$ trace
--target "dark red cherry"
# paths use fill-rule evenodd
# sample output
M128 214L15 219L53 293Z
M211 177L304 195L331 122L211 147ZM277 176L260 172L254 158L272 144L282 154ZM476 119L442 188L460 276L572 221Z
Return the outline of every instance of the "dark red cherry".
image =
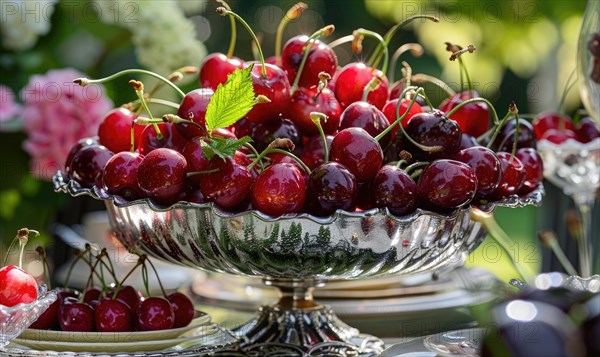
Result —
M483 102L473 102L463 106L454 113L448 118L457 122L462 132L470 135L476 137L483 135L489 128L490 116L490 112L487 104ZM469 91L463 91L445 99L438 108L447 114L454 108L464 101L470 99L480 97L480 94L474 90Z
M398 103L398 99L394 99L387 102L383 108L382 111L388 120L390 124L394 123L397 119L396 112L397 105ZM423 112L422 108L419 104L415 102L412 106L406 117L405 117L400 124L405 128L407 127L408 123L414 115L418 114ZM406 113L411 101L406 99L401 100L399 113L401 117L405 113ZM392 140L398 135L397 132L399 129L397 125L392 131Z
M597 124L593 120L591 117L585 117L579 121L577 125L575 130L578 140L583 143L587 143L599 137L600 137L600 131Z
M143 193L138 186L138 169L144 155L127 151L123 151L116 154L112 157L108 161L104 167L102 176L104 185L109 193L119 195L128 200L134 200L143 197Z
M340 117L340 130L352 127L356 127L361 128L368 132L371 136L375 137L389 127L390 123L384 114L374 106L366 102L359 101L351 104L345 108ZM388 134L380 140L380 145L384 147L389 143L391 134Z
M237 138L241 138L245 136L253 137L254 130L259 124L250 121L244 117L239 120L228 128Z
M551 142L555 144L560 144L570 139L573 140L577 140L577 136L575 132L567 129L563 130L555 129L548 129L542 136L539 140L546 140Z
M162 135L162 139L158 139L156 131L152 125L147 125L143 131L140 138L140 143L138 147L138 150L141 154L146 155L153 150L159 148L168 148L177 151L181 151L183 147L187 144L187 140L179 132L172 123L161 123L157 124Z
M302 139L299 129L291 120L283 118L275 118L275 119L264 123L258 124L252 137L253 141L252 143L259 152L264 150L272 141L278 138L285 138L291 140L295 147L299 150L301 149Z
M124 332L133 331L133 326L132 311L128 305L120 300L113 300L109 298L102 298L95 307L95 323L96 331L101 332Z
M192 301L184 294L179 292L175 292L167 296L167 298L171 304L174 312L174 321L173 328L177 328L187 326L193 319L195 314L195 310Z
M143 299L139 292L131 285L122 285L117 294L115 299L120 300L128 305L132 311L136 311L138 305ZM112 298L112 294L108 297Z
M73 158L78 151L85 147L98 144L98 137L92 137L90 138L84 138L79 140L76 144L72 146L67 156L64 167L66 173L70 178L72 170L71 166Z
M59 308L59 323L62 331L90 332L95 330L95 313L93 308L87 303L78 302L75 298L66 298ZM73 301L69 301L69 299L73 299Z
M363 93L365 88L374 77L381 79L381 83L367 95L367 102L374 105L379 109L383 108L388 98L388 81L384 74L379 70L370 68L363 63L350 63L341 69L337 74L335 78L335 95L343 109L354 102L362 100Z
M535 136L537 139L541 139L545 132L551 129L566 130L564 129L574 131L575 129L573 124L571 118L556 112L545 112L537 115L532 122L533 127Z
M290 100L290 85L287 77L284 71L278 67L270 64L265 64L266 73L266 77L262 77L262 64L255 64L251 73L255 95L264 95L272 102L257 105L246 115L247 119L253 122L259 123L269 121L287 113Z
M374 202L375 207L383 208L387 207L392 214L397 215L405 215L414 211L417 206L417 185L413 179L403 170L395 166L389 165L385 165L379 171L375 177L372 184L372 193L375 197Z
M208 144L207 140L201 137L197 137L188 141L188 142L182 150L181 153L186 160L187 166L187 170L189 173L207 171L216 168L216 160L209 160L204 157L203 152L203 145ZM192 182L199 184L202 175L193 175L188 178Z
M95 288L88 288L84 291L83 296L83 302L88 303L93 300L100 300L102 293L103 292L99 289Z
M145 195L150 198L158 204L167 206L177 202L181 194L185 191L186 185L186 177L187 163L183 155L171 149L163 148L159 148L148 153L143 159L138 168L138 185Z
M200 67L199 79L199 83L202 88L206 88L216 90L219 84L225 83L228 75L238 69L243 69L243 61L236 57L227 58L226 54L218 53L213 53L205 57Z
M430 112L419 113L413 116L406 128L407 134L419 144L429 147L439 146L442 149L434 152L426 152L415 146L407 140L405 140L407 150L416 157L426 159L447 158L451 157L457 153L460 146L461 138L462 134L457 123L447 118L444 113L438 110L434 110Z
M298 126L303 135L308 136L318 135L318 128L310 118L310 112L319 112L328 116L327 120L322 120L321 125L325 134L332 134L338 131L340 116L343 110L332 91L326 88L319 94L317 88L314 86L309 88L300 88L295 91L291 99L288 115L291 120Z
M486 147L478 146L473 146L462 150L455 156L455 160L468 164L476 173L478 183L477 192L477 196L485 196L491 194L497 187L499 185L502 174L500 161L494 152Z
M361 128L347 128L337 133L332 140L330 154L330 159L344 165L355 177L358 183L371 181L382 166L383 158L383 154L380 144L367 132Z
M469 165L455 160L442 159L434 161L424 169L417 182L418 190L418 196L423 207L433 210L442 210L453 209L465 206L471 202L476 194L477 186L477 177L475 172Z
M192 121L201 126L202 128L192 124L184 123L175 124L175 126L179 132L183 136L188 139L199 136L206 136L207 131L205 118L207 106L214 93L212 89L203 88L193 90L187 93L183 99L178 110L177 115L184 119Z
M399 98L403 91L404 87L404 81L397 81L390 86L390 90L389 99L391 100L395 100ZM422 111L429 111L433 108L429 108L424 98L418 95L415 101L415 104L417 104L423 109L428 109Z
M543 162L541 157L534 148L522 148L516 151L516 157L520 160L524 167L525 175L525 180L518 192L520 194L526 194L536 189L543 177Z
M517 194L523 185L526 177L525 169L522 162L516 157L511 157L511 154L507 152L500 152L496 154L500 161L502 168L502 175L501 180L496 190L490 194L490 198L494 200L499 200L510 195Z
M313 170L309 176L308 181L308 209L311 214L319 216L329 216L339 209L346 211L354 211L357 195L357 183L354 175L343 165L336 162L329 162L320 165Z
M139 331L148 331L163 330L172 328L174 323L174 313L170 302L166 298L160 297L150 297L142 301L137 310L137 321L136 326Z
M40 315L36 321L29 326L29 328L34 329L46 330L53 329L57 329L59 326L58 315L59 313L60 299L57 299Z
M497 152L502 151L512 152L516 130L516 119L509 119L501 129L494 142L491 147L491 149ZM518 121L519 123L519 131L517 139L517 148L530 147L536 147L536 138L532 124L527 121L522 119Z
M312 170L323 163L324 163L324 157L323 142L322 138L318 135L316 135L307 140L304 146L300 157L303 162ZM333 135L326 135L326 142L329 150L331 143L333 139Z
M337 58L335 52L327 45L316 39L312 44L304 67L299 82L299 87L309 87L319 84L319 73L324 72L333 77L337 68ZM289 82L293 83L303 57L308 40L308 36L304 35L293 37L287 41L283 48L282 55L282 63L281 68L286 72Z
M268 167L257 177L251 191L251 198L253 207L258 210L270 216L278 216L289 213L297 213L301 211L306 199L306 184L304 175L297 165L286 163L279 163Z
M132 124L137 117L137 114L126 108L116 108L107 113L103 119L98 129L99 143L115 153L123 151L129 151L131 147L131 130L133 125L134 129L134 146L139 140L139 138L144 128L143 126Z
M114 154L104 146L100 145L91 145L83 148L75 154L71 163L71 177L84 187L90 188L94 186L101 188L103 185L103 179L102 175L103 169L106 164Z
M470 147L474 147L481 146L475 137L472 136L464 133L462 133L461 138L461 142L458 150L462 150Z
M244 166L237 164L233 158L229 157L224 160L218 157L211 159L210 167L219 170L215 172L200 175L200 189L205 198L209 201L215 202L219 206L224 209L235 210L247 202L254 179L252 173Z

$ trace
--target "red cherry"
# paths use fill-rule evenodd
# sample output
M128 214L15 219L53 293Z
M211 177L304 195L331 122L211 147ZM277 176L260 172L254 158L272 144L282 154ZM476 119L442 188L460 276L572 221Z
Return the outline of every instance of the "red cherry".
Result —
M9 265L0 269L0 305L11 307L21 303L28 304L34 301L38 298L38 288L35 279L29 273L18 267L13 265Z
M490 112L487 104L483 102L473 102L463 106L454 113L448 118L457 122L462 132L466 133L477 138L482 135L489 129L489 124ZM446 99L440 104L439 109L446 113L448 113L454 108L464 101L470 99L480 97L480 95L477 91L474 90L470 91L463 91L452 96Z
M118 290L116 297L117 300L120 300L125 303L130 307L131 311L136 311L139 304L143 299L139 292L131 285L124 285ZM107 297L112 298L112 294Z
M520 194L526 194L536 189L539 183L543 178L543 162L541 157L534 148L522 148L516 151L516 157L523 163L525 174L524 182L518 192Z
M102 293L102 291L96 288L87 288L83 294L83 302L88 303L93 300L100 300Z
M289 117L298 127L304 136L310 136L319 134L317 127L310 117L310 112L319 112L324 114L328 117L326 121L321 121L321 125L325 134L333 134L338 130L340 117L342 110L340 105L332 91L326 88L319 94L317 87L308 88L300 88L294 92L292 96L288 113Z
M34 329L46 330L53 329L57 329L59 325L58 316L59 313L60 299L57 299L40 315L36 321L29 326L29 328Z
M171 149L160 148L152 151L145 156L139 166L138 171L138 185L145 195L159 204L168 206L178 201L180 196L184 191L186 187L186 177L187 163L184 157L179 153Z
M244 206L248 199L252 184L254 180L252 173L244 166L237 164L230 156L224 160L218 157L211 159L210 167L218 169L220 171L200 175L200 189L206 200L214 202L223 209L234 210L238 209L240 206Z
M198 172L207 171L216 168L216 160L208 160L203 155L203 145L208 144L207 140L205 138L197 137L188 141L188 142L182 150L181 153L184 157L186 159L188 172ZM202 176L203 175L191 175L188 179L198 185Z
M270 99L271 103L265 103L257 105L246 115L247 119L253 122L259 123L268 121L274 119L283 114L287 113L290 100L290 85L287 77L284 71L278 67L270 64L265 64L266 77L262 77L262 64L255 64L251 73L255 95L263 95Z
M131 130L133 126L134 130L134 145L139 142L139 138L144 128L143 126L133 124L135 119L137 118L137 114L126 108L116 108L106 114L98 129L99 143L115 153L130 150L131 144Z
M395 122L397 118L396 114L396 110L398 99L394 99L387 102L383 108L382 111L388 120L389 123L391 124ZM415 102L412 106L409 112L406 117L402 120L401 125L405 128L407 127L408 123L414 115L418 114L423 112L422 107ZM400 116L402 116L407 110L411 102L411 101L406 99L402 99L400 106ZM397 125L392 131L392 140L396 137L398 129Z
M599 137L600 137L600 130L595 122L589 117L585 117L579 121L575 130L578 140L583 143L587 143Z
M199 80L200 87L216 90L219 84L225 83L228 75L235 71L237 69L243 69L243 61L236 57L227 58L226 54L218 53L213 53L205 57L205 58L200 67Z
M367 95L367 102L375 106L379 109L383 108L388 98L388 81L384 74L379 70L370 68L363 63L350 63L344 67L335 77L335 95L343 109L355 101L361 101L365 87L369 84L373 77L377 77L381 79L381 83Z
M175 124L175 126L181 135L188 139L199 136L206 136L207 133L205 116L207 107L214 93L212 89L203 88L190 91L186 94L181 103L177 113L178 116L184 119L189 120L201 125L202 129L195 125L186 123L181 123Z
M100 300L95 308L95 327L98 332L125 332L133 330L132 310L130 308L126 303L120 300L113 300L109 298L104 298Z
M311 214L319 216L327 216L332 214L339 209L347 211L353 211L356 205L357 193L357 185L355 177L346 167L336 162L329 162L318 166L310 174L308 180L308 206Z
M359 101L351 104L345 108L340 117L340 130L352 127L356 127L361 128L368 132L371 136L375 137L389 127L390 123L384 114L374 106L367 102ZM381 139L380 144L381 146L386 147L390 140L391 134L388 134Z
M383 208L387 207L392 214L397 215L405 215L414 211L417 206L417 185L413 179L403 170L395 166L389 165L384 165L378 172L373 181L372 190L375 197L374 202L375 207Z
M517 157L511 157L511 154L507 152L500 152L496 154L500 161L502 168L502 178L497 188L490 196L491 199L498 200L510 195L517 194L523 185L525 180L526 174L523 164Z
M302 142L302 140L298 126L295 123L288 119L282 118L275 118L275 119L264 123L258 124L255 129L252 137L254 146L259 152L267 148L268 145L274 140L278 138L285 138L290 139L297 149L300 150Z
M513 147L517 127L515 119L509 119L501 129L491 147L491 149L497 152L502 151L511 152ZM519 132L517 138L517 148L530 147L536 147L536 138L532 124L525 120L519 120ZM489 141L489 138L485 139Z
M567 130L574 131L575 129L572 122L570 118L561 114L553 112L545 112L537 115L532 123L534 132L537 139L541 139L545 132L551 129L563 130Z
M474 198L477 188L477 177L475 172L468 164L453 160L442 159L434 161L424 169L418 181L418 195L422 205L426 208L434 210L444 210L462 207L470 203Z
M382 166L383 158L383 153L380 145L371 135L361 128L347 128L337 133L333 139L331 145L330 156L331 160L342 164L354 175L359 183L371 181Z
M467 164L475 171L478 183L477 192L477 196L485 196L490 194L496 189L500 182L502 174L500 161L494 152L486 147L476 146L461 150L454 159Z
M251 194L252 204L254 208L270 216L279 216L283 214L300 212L306 199L306 182L303 174L297 165L286 163L280 163L267 167L257 178L252 187Z
M93 137L91 138L84 138L79 140L76 144L72 146L67 156L64 167L66 173L70 178L72 170L71 166L73 158L82 148L98 144L98 137Z
M444 113L438 110L430 112L420 113L413 116L406 129L407 134L418 143L430 147L437 146L441 146L442 150L434 152L426 152L407 141L406 144L407 150L417 157L426 159L437 158L448 158L457 153L460 145L462 133L457 123L447 118Z
M551 142L555 144L560 144L564 142L569 139L577 140L577 136L575 132L570 130L548 129L542 136L540 140L546 140Z
M134 200L143 197L143 193L138 186L138 169L144 157L144 156L138 153L132 153L127 151L123 151L116 154L112 157L108 161L104 167L102 176L104 185L109 193L119 195L128 200Z
M144 129L140 137L140 143L138 147L138 150L141 154L146 155L151 151L158 148L167 148L179 151L187 144L187 140L183 137L172 123L159 123L158 126L163 136L163 139L158 139L156 131L152 125L147 125Z
M318 166L324 163L324 155L323 140L319 135L315 135L309 139L304 146L300 157L303 162L312 170ZM332 135L326 135L326 141L328 149L330 148L333 137Z
M174 312L171 303L166 298L160 297L149 297L142 302L138 307L137 312L137 329L141 331L152 331L169 329L173 327L174 319Z
M103 187L103 180L102 173L106 164L114 154L104 146L100 145L91 145L83 148L75 154L71 163L71 177L78 182L84 187L90 188L94 186L99 187Z
M175 292L167 296L167 298L171 304L174 312L174 321L173 328L177 328L187 326L193 319L195 314L195 310L192 301L184 294L179 292Z
M63 301L59 309L59 323L62 331L89 332L95 330L95 313L93 308L87 303L78 302L76 298L65 298Z
M304 67L299 82L299 87L309 87L319 84L319 73L324 72L333 77L337 68L337 58L335 52L327 45L316 39L312 44ZM289 82L293 83L304 54L305 49L309 37L305 35L293 37L287 41L283 48L282 55L282 63L281 68L286 72Z

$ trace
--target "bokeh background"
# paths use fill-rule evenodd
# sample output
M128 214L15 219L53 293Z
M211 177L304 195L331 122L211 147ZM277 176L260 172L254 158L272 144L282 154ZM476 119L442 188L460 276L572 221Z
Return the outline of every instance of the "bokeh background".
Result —
M19 227L39 229L43 235L35 241L51 250L56 245L48 227L55 221L77 222L73 212L84 207L64 195L54 193L48 178L63 163L65 152L77 136L96 132L99 111L134 100L135 94L123 79L107 84L97 93L80 93L68 84L77 71L91 78L103 77L126 68L144 68L165 75L184 65L198 66L208 52L227 52L230 37L229 20L214 13L218 3L212 0L137 0L83 1L69 0L28 1L0 0L0 83L3 87L0 100L0 239L2 255ZM449 61L444 42L448 41L462 45L474 44L478 50L464 56L474 87L494 104L501 117L512 100L524 114L559 110L572 115L581 106L576 89L569 91L560 109L559 103L575 66L577 37L586 3L582 0L492 0L470 1L358 0L305 0L309 7L301 18L289 24L283 39L299 34L309 34L328 23L337 27L331 39L342 37L361 27L383 34L394 24L410 16L424 14L440 17L440 23L416 21L395 36L390 47L391 53L403 43L419 42L426 51L420 59L407 54L400 58L411 65L414 73L426 73L440 78L456 87L460 73L457 63ZM535 272L542 268L542 249L537 242L536 233L541 227L555 225L571 207L561 194L547 183L549 198L541 208L499 209L495 213L500 225L514 238L517 257ZM264 55L272 55L278 22L294 1L246 1L228 1L232 8L246 19L261 36ZM483 266L492 270L505 280L514 275L506 254L489 238L468 260L468 265ZM335 48L341 65L357 59L367 59L375 43L367 38L363 54L353 56L349 44ZM235 55L244 59L252 59L250 36L239 26ZM182 85L184 92L198 87L196 78L188 77ZM78 105L78 100L92 96L97 106ZM442 100L439 91L432 91L434 104ZM158 95L168 99L171 93L164 91ZM150 79L142 77L147 86L153 84ZM396 68L395 78L400 78L400 69Z

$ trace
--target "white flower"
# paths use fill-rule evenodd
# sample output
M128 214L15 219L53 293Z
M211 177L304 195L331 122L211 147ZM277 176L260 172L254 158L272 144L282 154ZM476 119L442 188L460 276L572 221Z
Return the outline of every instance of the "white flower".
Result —
M181 67L191 65L199 65L206 53L204 45L197 40L194 24L186 18L177 1L172 0L164 1L142 0L123 0L109 1L95 0L95 4L100 13L102 20L108 23L114 23L129 29L132 33L132 40L138 60L142 65L159 74L166 75Z
M3 41L3 45L6 49L18 51L26 50L32 48L36 43L39 36L47 34L49 32L51 24L50 20L57 0L38 0L34 1L18 0L0 0L0 27Z

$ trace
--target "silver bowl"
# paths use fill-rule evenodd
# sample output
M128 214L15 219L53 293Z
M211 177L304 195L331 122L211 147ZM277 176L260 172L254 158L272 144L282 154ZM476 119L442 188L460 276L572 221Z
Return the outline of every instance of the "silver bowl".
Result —
M76 182L68 181L59 171L53 178L55 191L68 193L72 196L86 195L105 201L113 231L119 241L132 252L143 253L177 264L217 272L262 277L265 284L279 288L281 296L277 305L261 307L259 316L241 329L244 339L241 347L245 352L262 354L282 351L291 355L373 355L382 351L383 343L380 339L362 334L340 321L330 309L316 304L312 297L312 290L332 279L355 279L381 276L431 273L462 265L470 252L481 243L486 234L480 223L471 219L472 210L484 210L490 212L497 206L518 207L540 203L543 195L542 185L526 197L515 196L480 208L463 208L448 214L441 214L419 209L412 214L400 217L393 216L387 209L374 209L358 213L339 211L325 219L306 214L286 215L274 219L255 210L236 213L225 212L212 204L197 204L181 202L169 207L161 207L146 199L128 202L97 188L83 189Z

